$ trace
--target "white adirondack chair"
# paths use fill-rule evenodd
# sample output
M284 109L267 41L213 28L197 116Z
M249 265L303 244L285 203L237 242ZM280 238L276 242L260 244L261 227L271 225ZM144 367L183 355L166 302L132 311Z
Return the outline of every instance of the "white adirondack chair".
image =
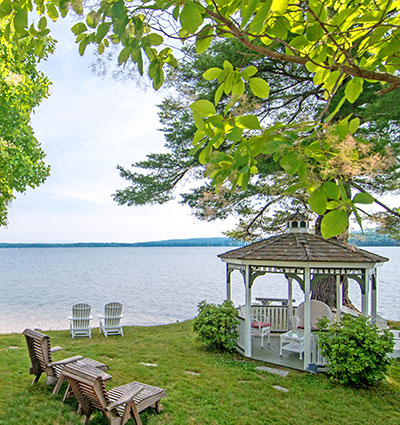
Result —
M72 307L72 316L68 317L70 321L70 329L72 336L72 338L82 336L86 336L91 338L91 330L90 321L94 318L90 314L91 306L87 304L83 303L79 303Z
M122 314L122 304L117 302L112 302L105 305L105 312L104 316L98 315L100 323L99 324L99 331L104 333L105 337L109 335L120 335L124 336L122 327L120 324L121 319L123 318Z

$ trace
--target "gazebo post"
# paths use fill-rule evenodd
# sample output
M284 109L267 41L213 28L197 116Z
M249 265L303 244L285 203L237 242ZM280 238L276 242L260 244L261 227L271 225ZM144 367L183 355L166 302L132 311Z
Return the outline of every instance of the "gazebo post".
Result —
M227 264L226 277L226 297L227 301L231 301L232 299L231 279L231 273L229 270L229 264Z
M291 278L287 278L288 282L288 328L289 330L292 329L293 325L293 305L292 301L293 295L293 279Z
M245 332L245 339L244 344L245 352L245 356L251 357L252 353L251 338L251 295L250 272L250 266L246 264L245 275Z
M336 317L336 321L338 324L341 320L341 312L343 301L343 291L341 275L339 274L337 275L336 276L336 310L337 308Z
M369 301L368 303L370 280L370 276L369 269L365 269L364 284L364 290L362 294L362 314L364 317L368 317L369 311L368 313Z
M377 271L375 267L374 272L375 273L371 276L372 282L371 305L371 319L372 323L376 323L377 311Z
M311 287L310 282L310 268L305 266L304 271L304 294L305 298L304 311L304 345L305 343L304 352L304 369L306 369L311 362L311 325L310 302Z

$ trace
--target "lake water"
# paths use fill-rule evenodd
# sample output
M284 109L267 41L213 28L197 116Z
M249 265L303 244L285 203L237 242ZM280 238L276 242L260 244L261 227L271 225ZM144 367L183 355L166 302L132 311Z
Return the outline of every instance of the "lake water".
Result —
M233 248L222 247L156 248L44 248L0 249L0 333L20 332L27 327L46 329L69 329L68 316L74 303L85 302L92 306L93 326L98 327L97 314L103 314L105 304L111 301L120 301L123 305L123 325L156 325L191 319L196 315L198 303L202 300L219 303L225 299L226 289L225 265L216 256ZM378 270L378 311L385 319L400 320L400 247L374 247L366 249L392 259ZM253 297L287 297L287 282L282 276L267 275L256 280L253 289ZM244 290L241 276L237 271L233 276L233 298L236 304L244 303ZM357 283L350 281L350 297L356 306L360 307L360 293ZM301 291L295 286L294 297L299 304L303 298Z

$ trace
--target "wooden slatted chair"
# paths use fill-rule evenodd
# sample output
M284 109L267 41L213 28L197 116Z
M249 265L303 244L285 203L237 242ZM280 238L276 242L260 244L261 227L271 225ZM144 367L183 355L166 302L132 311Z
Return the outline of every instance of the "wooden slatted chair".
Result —
M107 338L109 334L110 335L123 335L123 329L120 322L123 317L121 313L122 313L122 304L117 302L112 302L105 305L105 312L104 316L98 315L100 321L99 326L99 331L103 333Z
M91 330L90 321L94 318L90 314L91 306L87 304L83 303L79 303L72 307L72 316L68 317L70 321L70 329L72 338L82 336L91 338Z
M88 370L75 364L70 364L64 368L63 374L67 379L79 403L78 413L85 415L84 424L88 424L92 412L96 409L101 410L107 419L110 425L124 425L132 417L135 421L137 425L141 425L139 413L149 407L154 407L159 413L161 409L160 399L166 395L166 391L162 389L137 382L133 382L107 391L100 373L92 368Z
M50 340L49 336L31 329L25 329L23 332L26 340L31 361L31 366L29 370L30 374L35 375L32 384L38 381L42 373L46 374L46 385L56 384L65 365L83 359L80 355L68 358L55 362L52 361L52 353L61 350L61 347L55 347L51 348Z

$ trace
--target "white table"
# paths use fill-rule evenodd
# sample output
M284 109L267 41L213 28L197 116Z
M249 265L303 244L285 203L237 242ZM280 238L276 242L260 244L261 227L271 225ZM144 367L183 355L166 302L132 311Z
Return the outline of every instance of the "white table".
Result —
M304 344L305 339L303 330L292 330L287 332L280 335L280 356L282 356L284 350L287 351L299 353L299 357L302 361L304 349L305 343Z

